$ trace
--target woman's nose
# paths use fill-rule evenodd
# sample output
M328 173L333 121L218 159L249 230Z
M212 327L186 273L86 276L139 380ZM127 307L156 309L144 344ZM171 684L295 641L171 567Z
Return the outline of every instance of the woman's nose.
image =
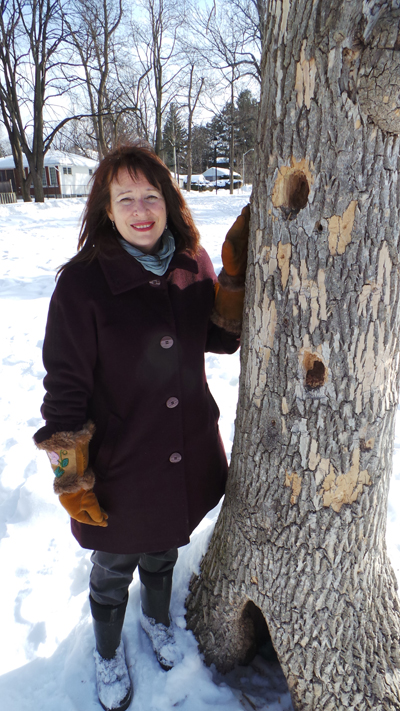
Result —
M143 213L147 211L147 205L145 201L143 200L136 200L133 207L135 214L139 214Z

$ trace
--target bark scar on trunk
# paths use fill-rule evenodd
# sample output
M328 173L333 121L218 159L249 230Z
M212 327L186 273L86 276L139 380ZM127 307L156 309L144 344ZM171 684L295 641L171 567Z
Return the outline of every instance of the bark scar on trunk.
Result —
M330 252L332 256L337 255L342 255L350 242L355 218L355 211L357 204L357 200L352 200L342 216L333 215L328 221L329 227L329 235L328 239Z
M300 495L301 489L302 478L295 472L289 474L286 470L285 487L292 487L292 495L290 499L290 504L293 505L295 504L299 495Z
M334 468L331 462L329 473L324 479L320 493L323 498L323 503L324 507L331 507L335 512L339 513L343 504L352 504L363 491L364 485L370 486L372 482L367 470L360 471L360 447L353 450L352 464L348 472L337 476Z
M311 100L314 96L315 87L316 63L314 57L307 61L305 54L305 49L308 42L304 39L301 50L300 60L297 64L296 69L296 77L295 88L297 95L297 104L300 109L304 105L310 110Z
M271 197L274 207L280 208L286 219L292 219L307 205L311 185L313 184L314 180L312 163L305 158L298 162L292 155L291 160L291 166L280 166Z

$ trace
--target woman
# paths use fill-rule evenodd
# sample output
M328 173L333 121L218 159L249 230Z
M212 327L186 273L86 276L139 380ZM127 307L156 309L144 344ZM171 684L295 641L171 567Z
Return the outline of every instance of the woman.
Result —
M104 709L127 709L133 693L126 664L121 634L132 574L138 565L141 582L141 621L163 669L170 669L179 659L169 615L173 568L177 558L177 548L188 543L191 532L223 495L227 472L226 458L218 431L218 409L207 387L204 370L204 352L232 353L238 349L247 250L248 208L229 232L223 250L224 268L218 285L210 259L199 245L199 236L188 209L166 166L145 143L118 148L103 160L96 171L83 219L77 254L62 268L50 305L43 351L46 393L41 412L47 424L34 435L37 446L48 453L55 475L54 489L71 517L71 530L82 547L93 549L90 583L90 601L96 641L95 655L98 695Z

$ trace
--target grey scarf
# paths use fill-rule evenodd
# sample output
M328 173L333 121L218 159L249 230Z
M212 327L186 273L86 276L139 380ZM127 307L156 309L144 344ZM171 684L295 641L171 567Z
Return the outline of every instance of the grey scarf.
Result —
M170 230L167 227L162 236L160 250L155 254L148 254L144 253L139 249L128 242L119 236L119 241L122 247L131 255L147 270L157 275L164 275L168 268L175 250L175 240Z

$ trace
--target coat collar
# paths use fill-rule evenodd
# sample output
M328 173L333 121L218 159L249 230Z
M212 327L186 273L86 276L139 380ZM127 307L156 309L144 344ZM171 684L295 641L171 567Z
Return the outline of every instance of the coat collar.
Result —
M98 255L99 262L109 287L113 295L117 295L139 286L146 284L152 279L151 272L145 270L137 260L121 248L116 249L106 255ZM198 266L197 261L185 252L174 253L165 277L174 269L183 269L196 274L198 273Z

